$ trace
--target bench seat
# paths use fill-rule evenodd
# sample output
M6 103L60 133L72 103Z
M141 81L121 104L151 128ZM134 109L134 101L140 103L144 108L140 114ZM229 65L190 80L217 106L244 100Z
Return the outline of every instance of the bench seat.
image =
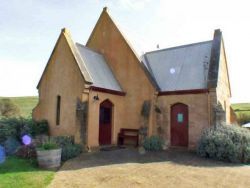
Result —
M139 142L139 130L137 129L131 129L121 128L120 133L118 133L118 145L124 145L124 140L126 139L135 141L136 146L138 146Z

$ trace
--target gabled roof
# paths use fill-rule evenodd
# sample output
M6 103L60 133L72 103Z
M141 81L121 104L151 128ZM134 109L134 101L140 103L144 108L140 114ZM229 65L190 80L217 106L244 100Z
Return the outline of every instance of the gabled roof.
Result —
M101 54L90 49L76 42L76 46L83 60L83 62L86 67L87 71L91 78L93 83L92 86L98 87L99 88L103 88L116 91L122 91L120 84L119 84L111 70L102 54Z
M108 13L107 12L107 8L104 8L102 13L91 34L86 45L89 43L102 17L107 16L115 26L129 48L137 59L140 66L143 70L149 80L156 90L162 92L169 92L191 90L200 90L212 88L217 88L219 67L221 48L222 50L223 42L222 35L220 30L215 30L214 36L213 40L170 48L148 52L144 54L140 60L131 46ZM124 94L120 85L111 70L103 55L80 44L75 44L71 38L68 30L62 29L61 34L50 57L49 62L58 44L61 37L65 37L67 42L74 57L81 73L86 83L87 83L94 87L114 91L121 92ZM37 87L39 86L43 76L48 66L48 62L40 80ZM231 94L229 78L228 77L229 88Z
M173 91L184 90L207 89L207 78L209 65L210 61L210 57L212 45L212 41L203 42L170 48L144 53L144 63L148 70L159 86L160 91Z
M62 30L50 57L43 73L38 84L37 88L38 88L45 73L48 67L48 65L53 54L58 45L61 38L64 36L74 57L80 71L85 81L92 86L99 88L122 92L122 90L119 84L108 65L107 65L106 61L102 55L78 43L75 44L71 38L70 34L68 30L64 28Z
M88 39L86 45L87 46L89 45L90 41L93 37L95 32L96 32L98 24L100 24L102 20L105 16L107 16L116 28L117 30L120 34L125 43L131 51L132 53L138 61L138 63L140 67L144 72L147 78L152 85L156 90L159 90L159 88L157 84L154 79L153 80L151 73L150 75L146 68L144 64L142 63L140 58L135 50L132 46L128 39L126 37L124 33L117 23L116 23L112 17L108 12L108 8L106 7L104 7L102 12L99 17L97 22Z

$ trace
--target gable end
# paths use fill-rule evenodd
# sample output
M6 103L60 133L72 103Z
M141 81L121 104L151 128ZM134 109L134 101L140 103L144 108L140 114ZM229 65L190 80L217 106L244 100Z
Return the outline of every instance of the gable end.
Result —
M129 42L119 28L110 15L109 15L107 7L104 7L102 12L98 19L98 20L93 30L90 35L86 44L86 46L90 46L89 45L96 31L99 24L102 20L102 18L106 15L108 19L109 19L121 36L121 37L134 56L136 58L140 68L142 69L146 77L149 81L151 85L152 85L154 89L159 90L159 89L158 85L154 82L154 80L143 63L140 60L140 59L135 51Z
M58 38L54 48L51 54L44 70L40 79L38 83L37 88L38 89L42 80L43 76L47 70L49 63L50 62L52 57L56 50L60 40L61 40L62 37L66 37L65 38L73 56L77 64L83 78L88 84L92 84L92 80L85 66L81 57L78 52L76 47L70 36L70 35L69 31L65 28L63 28L59 37Z

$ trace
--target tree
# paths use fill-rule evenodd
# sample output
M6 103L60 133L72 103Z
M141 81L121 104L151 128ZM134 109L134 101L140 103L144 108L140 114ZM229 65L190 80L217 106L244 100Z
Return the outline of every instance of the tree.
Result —
M10 117L19 116L20 114L20 110L18 106L9 99L5 98L4 99L0 99L0 116L7 117L7 118Z

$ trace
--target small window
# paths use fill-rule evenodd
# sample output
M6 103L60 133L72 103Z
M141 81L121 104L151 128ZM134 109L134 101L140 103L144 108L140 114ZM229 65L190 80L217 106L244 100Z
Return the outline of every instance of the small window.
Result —
M178 123L182 123L183 121L183 114L182 113L178 113L177 116L177 121Z
M100 108L100 123L105 124L107 124L111 122L111 109L109 108Z
M56 125L59 125L60 123L60 112L61 100L61 96L58 95L57 98L56 114Z

